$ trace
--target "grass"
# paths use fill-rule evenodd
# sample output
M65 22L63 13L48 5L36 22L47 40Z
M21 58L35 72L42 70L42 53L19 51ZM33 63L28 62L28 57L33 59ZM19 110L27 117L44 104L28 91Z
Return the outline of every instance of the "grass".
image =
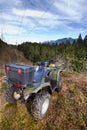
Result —
M0 84L0 92L2 90L2 86Z
M51 97L51 102L49 110L46 116L43 120L36 122L33 119L30 113L27 109L25 105L19 102L18 103L14 105L10 104L6 104L0 111L0 130L86 130L87 128L87 80L85 76L81 74L64 73L63 75L62 73L63 79L63 88L62 92L58 94L55 91ZM3 93L3 91L0 92ZM3 106L3 103L2 104Z

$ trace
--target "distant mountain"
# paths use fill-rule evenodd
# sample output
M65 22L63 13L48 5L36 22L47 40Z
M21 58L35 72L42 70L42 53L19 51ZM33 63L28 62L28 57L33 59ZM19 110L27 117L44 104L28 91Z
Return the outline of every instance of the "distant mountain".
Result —
M70 37L71 38L64 38L56 40L55 42L59 44L60 43L65 43L67 40L70 41L71 45L75 39L74 39Z
M55 40L47 41L42 42L45 44L50 43L48 44L53 44L54 43L55 44L66 43L67 40L70 41L71 45L72 44L74 40L77 40L70 37L68 38L64 38Z

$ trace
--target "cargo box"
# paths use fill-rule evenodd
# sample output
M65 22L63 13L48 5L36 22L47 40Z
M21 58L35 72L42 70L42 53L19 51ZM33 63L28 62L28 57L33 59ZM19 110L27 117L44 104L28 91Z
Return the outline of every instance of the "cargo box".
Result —
M20 83L22 85L28 84L33 82L34 72L34 67L22 64L6 64L5 67L6 74L9 80L13 83Z

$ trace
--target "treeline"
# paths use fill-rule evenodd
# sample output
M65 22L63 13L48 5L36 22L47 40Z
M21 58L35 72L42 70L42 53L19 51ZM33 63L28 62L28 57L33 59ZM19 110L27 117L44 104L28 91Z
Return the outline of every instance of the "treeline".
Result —
M39 61L43 61L55 58L59 55L69 61L72 65L74 70L80 72L78 71L85 70L87 69L87 34L83 40L81 35L81 33L76 41L75 39L74 41L71 45L70 41L67 40L66 43L56 44L58 43L51 44L47 43L49 44L34 43L30 42L25 42L20 45L18 45L18 50L22 51L23 52L25 57L35 63L35 62Z

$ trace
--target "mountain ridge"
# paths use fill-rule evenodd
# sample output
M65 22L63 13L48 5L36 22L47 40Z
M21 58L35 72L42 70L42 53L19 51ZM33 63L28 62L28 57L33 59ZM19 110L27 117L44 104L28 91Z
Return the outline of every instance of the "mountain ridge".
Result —
M68 38L66 37L64 38L59 39L55 40L45 41L42 43L47 44L47 43L51 44L55 44L66 43L66 41L70 41L71 45L74 41L74 40L78 40L70 37Z

